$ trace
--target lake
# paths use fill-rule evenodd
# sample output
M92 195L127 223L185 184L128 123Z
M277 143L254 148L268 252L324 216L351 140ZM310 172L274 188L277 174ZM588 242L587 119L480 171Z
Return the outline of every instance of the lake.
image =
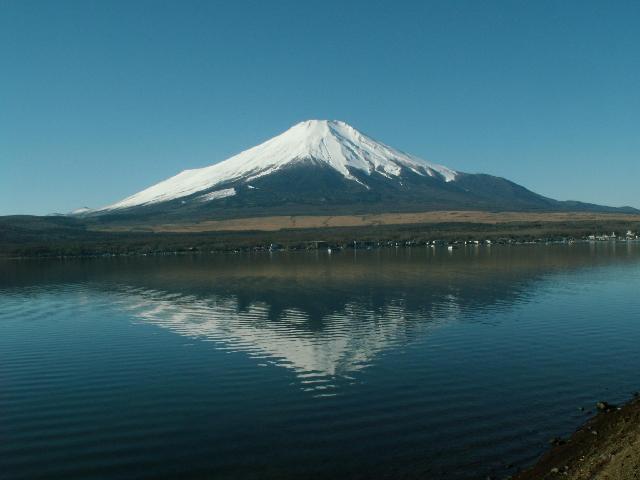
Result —
M640 244L623 242L564 245L465 247L452 251L422 247L363 251L275 253L90 259L0 261L0 470L2 479L213 478L217 479L372 478L484 479L488 474L501 478L531 463L547 448L550 438L567 435L585 421L599 399L621 403L640 388Z

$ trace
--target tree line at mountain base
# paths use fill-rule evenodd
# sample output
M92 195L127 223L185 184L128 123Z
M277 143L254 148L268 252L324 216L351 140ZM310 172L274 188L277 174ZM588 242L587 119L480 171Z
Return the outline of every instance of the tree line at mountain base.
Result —
M157 233L147 232L112 232L91 230L81 220L69 217L49 217L15 216L11 217L0 217L0 257L43 257L159 254L199 252L221 252L268 249L272 245L285 249L298 250L315 248L319 245L343 248L369 248L379 246L418 245L436 241L440 243L447 244L489 240L493 243L512 243L581 240L593 234L617 232L623 234L629 230L640 232L640 220L630 221L617 219L605 220L553 222L515 222L492 224L462 223L440 223L397 225L375 225L359 227L339 227L279 230L270 232L258 231L232 232Z

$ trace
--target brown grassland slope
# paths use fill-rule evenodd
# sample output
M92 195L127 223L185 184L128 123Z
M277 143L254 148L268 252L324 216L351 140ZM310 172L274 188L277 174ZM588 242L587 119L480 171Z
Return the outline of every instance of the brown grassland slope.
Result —
M219 220L205 220L193 223L122 224L95 225L90 230L99 231L122 232L136 230L140 231L185 233L190 232L255 231L272 231L296 229L379 226L386 225L405 225L447 223L461 223L494 225L504 223L544 223L618 221L640 222L640 215L627 214L579 212L554 212L542 213L508 212L456 211L432 211L430 212L404 213L388 213L357 215L338 215L334 216L324 215L302 216L272 216Z

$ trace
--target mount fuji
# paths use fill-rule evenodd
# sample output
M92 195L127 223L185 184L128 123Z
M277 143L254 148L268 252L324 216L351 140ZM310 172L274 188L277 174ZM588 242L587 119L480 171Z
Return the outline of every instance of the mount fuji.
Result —
M83 209L74 214L84 216L171 218L177 219L234 218L265 215L346 214L440 210L530 211L636 211L631 208L613 208L571 201L559 201L539 195L506 179L489 175L463 173L403 152L375 140L341 121L309 120L297 124L278 136L223 161L203 168L187 170L113 204L96 210Z

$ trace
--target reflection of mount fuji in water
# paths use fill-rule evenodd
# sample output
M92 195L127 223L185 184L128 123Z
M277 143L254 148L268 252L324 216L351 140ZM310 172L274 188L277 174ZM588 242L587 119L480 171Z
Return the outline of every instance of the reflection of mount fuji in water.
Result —
M162 268L164 261L137 271L145 287L126 290L126 302L139 320L166 328L185 336L213 341L217 344L294 370L302 379L321 387L327 377L348 375L371 364L380 353L408 344L442 323L458 319L469 321L489 321L481 315L490 306L492 312L525 301L531 291L543 285L553 285L554 273L616 260L615 252L605 249L597 255L580 246L495 249L470 247L450 255L446 252L422 249L366 252L345 252L330 257L325 254L287 254L272 256L215 258L210 261L181 259L172 261L172 268ZM132 285L140 283L131 278Z
M430 312L410 312L402 300L394 301L378 309L370 309L368 305L355 302L346 304L341 311L323 318L322 325L313 326L313 321L304 311L294 308L283 310L276 320L270 319L269 305L258 301L241 309L237 299L230 297L203 299L190 296L180 297L164 292L149 290L137 290L127 294L126 302L135 301L128 308L142 321L157 325L189 337L214 341L228 349L245 352L252 356L265 359L274 364L292 369L303 378L313 383L323 383L324 376L344 376L370 365L376 355L395 346L407 343L410 338L442 321L451 318L456 305L448 298L442 300L440 317L426 319Z
M531 293L542 288L551 288L564 274L614 263L640 260L639 245L575 245L569 246L469 247L452 252L420 248L363 252L344 251L332 256L321 252L267 255L115 259L38 266L42 282L83 282L100 291L116 291L121 305L143 322L160 326L188 337L213 341L220 347L242 352L294 370L300 378L321 387L323 379L337 376L346 377L375 361L376 356L411 343L442 323L454 321L493 321L482 312L511 308L527 300Z

